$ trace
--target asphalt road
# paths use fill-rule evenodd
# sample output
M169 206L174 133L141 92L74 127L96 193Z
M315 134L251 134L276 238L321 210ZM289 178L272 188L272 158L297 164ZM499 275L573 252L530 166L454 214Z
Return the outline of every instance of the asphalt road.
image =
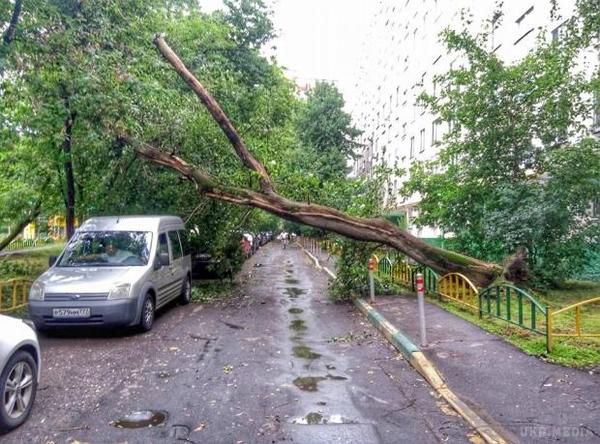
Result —
M42 337L43 373L34 411L29 421L19 429L0 438L0 442L54 443L73 442L114 443L185 442L208 443L400 443L468 442L472 434L468 426L445 404L433 395L430 388L369 324L352 305L334 304L327 299L327 278L313 268L297 248L284 249L274 242L264 247L246 263L238 278L236 294L225 302L209 306L194 304L170 307L158 316L153 331L146 334L117 331ZM153 427L129 428L130 424L121 420L133 411L159 411Z

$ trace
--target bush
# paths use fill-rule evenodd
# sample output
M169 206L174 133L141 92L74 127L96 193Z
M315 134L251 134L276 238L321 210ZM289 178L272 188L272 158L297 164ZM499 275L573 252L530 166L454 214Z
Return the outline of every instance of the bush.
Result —
M0 279L8 279L29 277L35 273L34 267L29 263L20 261L2 260L0 263Z
M368 291L368 272L367 268L368 260L375 249L374 245L367 243L348 240L344 240L338 241L341 246L341 252L337 262L338 268L337 276L330 287L330 297L336 301L348 301L364 295L365 289Z

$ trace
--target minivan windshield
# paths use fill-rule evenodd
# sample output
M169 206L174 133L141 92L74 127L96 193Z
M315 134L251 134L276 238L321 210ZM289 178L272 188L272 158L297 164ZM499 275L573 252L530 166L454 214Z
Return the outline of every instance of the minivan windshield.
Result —
M152 236L151 232L133 231L86 231L76 233L67 246L61 259L57 266L62 267L92 267L139 266L147 265L149 259Z

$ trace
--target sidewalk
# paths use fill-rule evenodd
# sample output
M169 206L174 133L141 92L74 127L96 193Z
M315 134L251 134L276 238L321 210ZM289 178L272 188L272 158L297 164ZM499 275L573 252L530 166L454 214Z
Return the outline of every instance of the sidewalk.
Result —
M571 369L547 363L525 354L500 338L432 304L426 304L427 337L429 346L420 348L439 370L449 387L480 416L508 432L516 442L570 442L583 443L600 442L600 374ZM416 343L420 343L416 299L412 296L376 297L376 303L370 304L391 323Z

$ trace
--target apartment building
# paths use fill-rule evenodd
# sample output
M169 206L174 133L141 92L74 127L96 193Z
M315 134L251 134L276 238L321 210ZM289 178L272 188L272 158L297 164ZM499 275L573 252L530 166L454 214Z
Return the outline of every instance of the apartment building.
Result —
M473 33L491 30L488 47L507 62L513 62L523 57L533 48L542 29L549 30L548 38L560 38L561 27L574 10L576 0L556 0L556 9L552 15L553 0L506 0L502 3L492 0L380 0L376 13L371 19L369 36L362 49L362 63L357 73L354 99L348 104L355 125L363 131L361 143L364 148L354 163L352 171L355 176L370 175L377 164L395 165L407 171L413 161L433 159L439 150L439 144L449 125L418 105L416 99L423 90L435 94L438 87L433 80L435 76L466 63L454 54L448 54L438 35L446 28L463 29L463 17L470 16L469 30ZM405 200L400 199L397 194L404 178L396 178L385 193L387 204L405 217L412 233L425 238L439 237L439 231L433 227L415 228L411 222L416 215L415 205L419 199L417 195ZM597 114L593 127L600 127L600 118ZM501 19L494 13L499 10L503 11Z

